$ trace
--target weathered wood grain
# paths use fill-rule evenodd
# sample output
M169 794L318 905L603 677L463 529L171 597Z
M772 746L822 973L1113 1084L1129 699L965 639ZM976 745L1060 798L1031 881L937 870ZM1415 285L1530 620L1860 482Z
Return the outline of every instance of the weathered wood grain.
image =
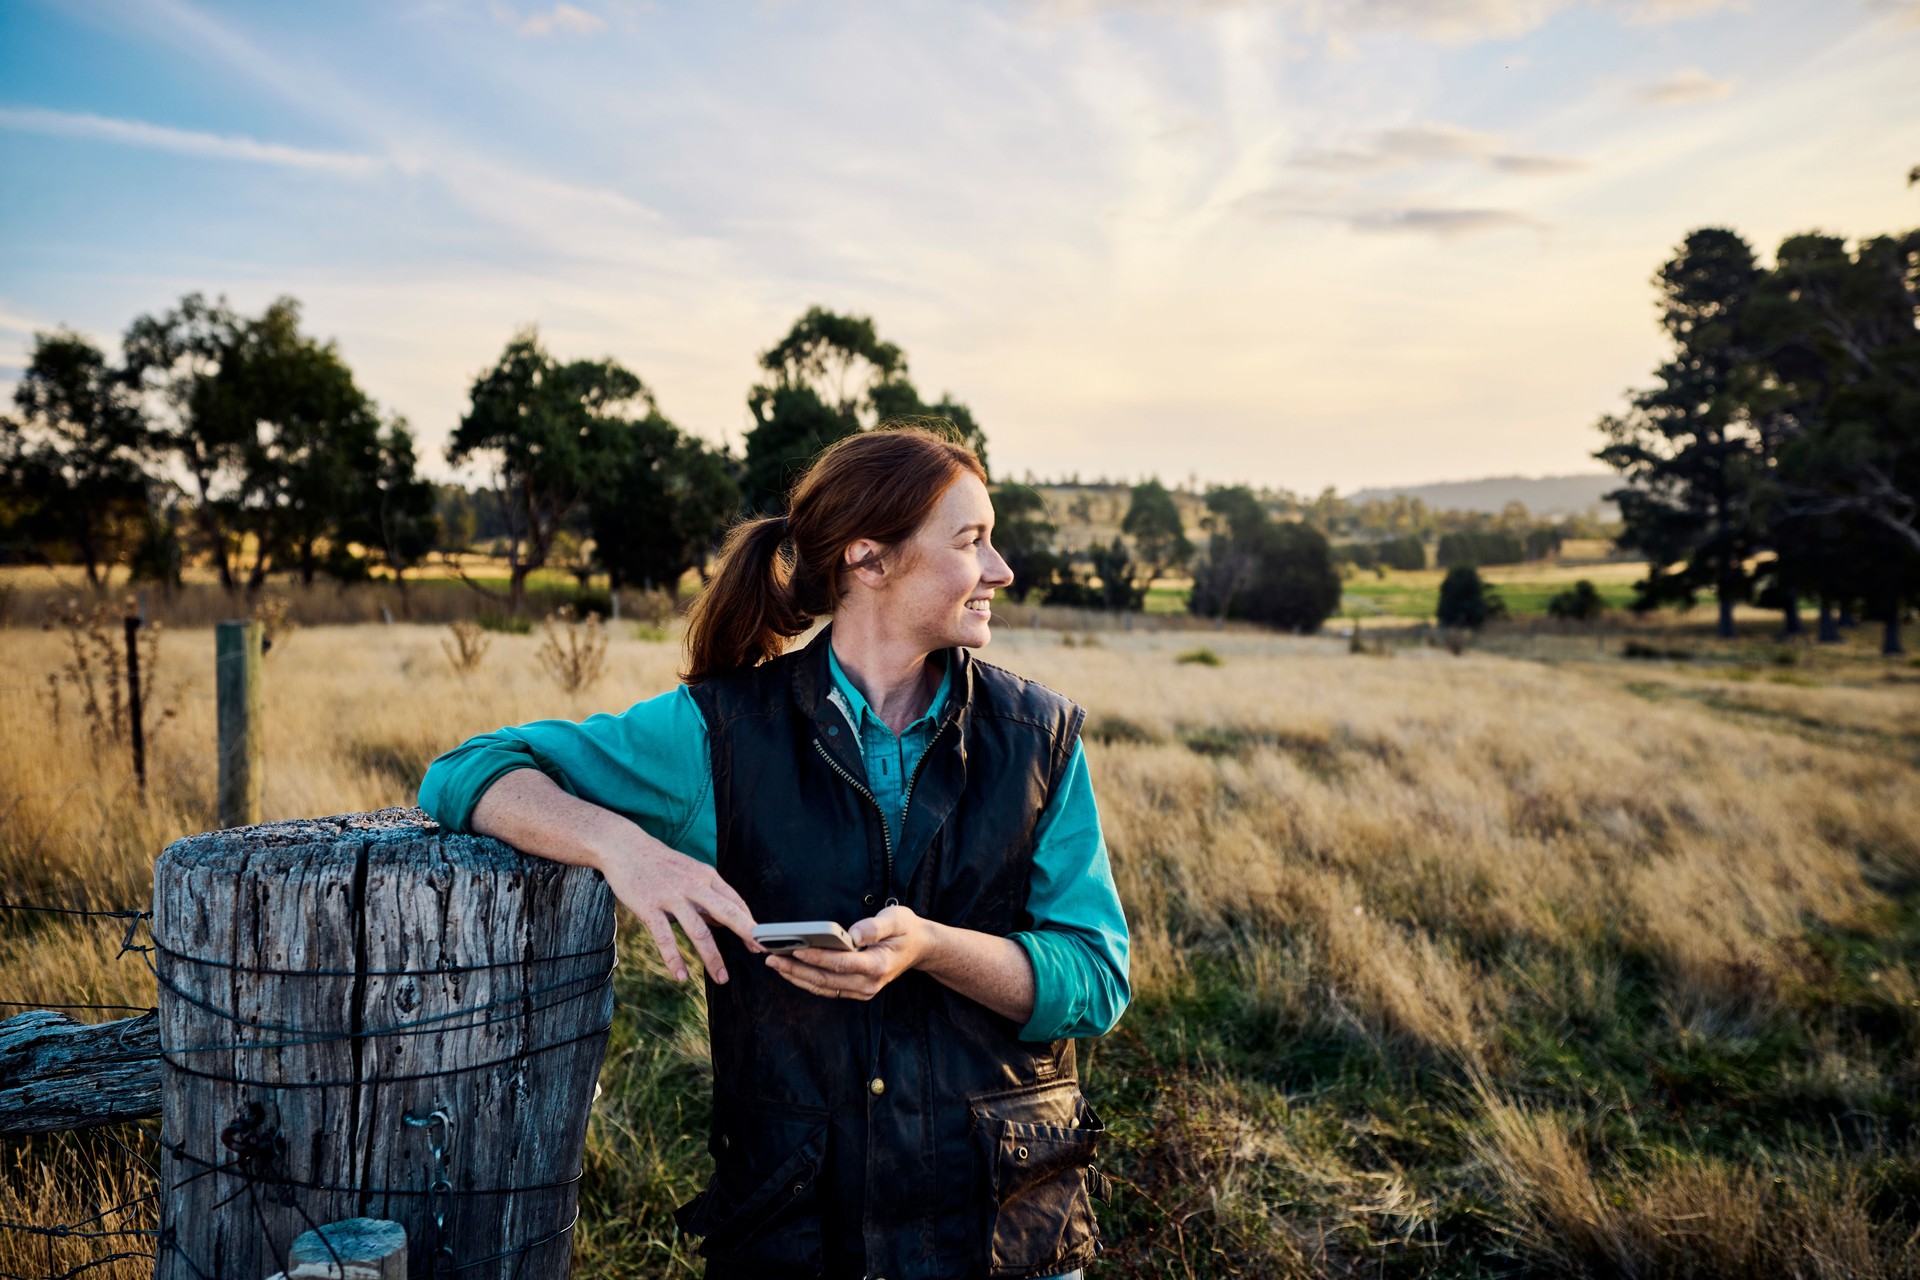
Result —
M158 1023L154 1013L97 1024L81 1023L56 1011L34 1010L0 1022L0 1134L45 1133L121 1122L159 1115L161 1102Z
M400 1224L387 1220L359 1218L323 1225L298 1237L288 1251L289 1270L267 1280L406 1280L408 1244L405 1230Z
M287 1245L314 1224L362 1216L392 1219L407 1228L412 1274L426 1275L436 1243L433 1214L446 1214L445 1247L463 1280L542 1280L567 1274L587 1113L611 1015L613 900L597 873L524 856L494 841L443 833L415 809L241 828L176 842L157 863L154 911L166 1091L162 1174L168 1201L163 1225L194 1265L162 1251L157 1280L256 1280L284 1267ZM439 1174L452 1190L428 1195ZM440 1111L452 1122L418 1124Z

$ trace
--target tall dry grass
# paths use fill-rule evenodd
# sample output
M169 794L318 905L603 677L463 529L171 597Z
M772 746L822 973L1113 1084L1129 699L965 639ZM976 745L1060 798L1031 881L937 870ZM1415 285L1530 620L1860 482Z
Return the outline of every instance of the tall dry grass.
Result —
M1912 1275L1920 1170L1910 1139L1920 1065L1920 788L1913 763L1920 687L1873 668L1805 676L1798 686L1617 662L1545 663L1419 648L1351 656L1343 643L1225 631L1207 639L1222 665L1177 662L1191 635L1105 632L1092 645L1012 626L983 655L1067 692L1088 707L1089 757L1134 942L1135 1009L1085 1056L1089 1087L1121 1142L1110 1268L1129 1275L1510 1274L1515 1268L1606 1275ZM475 672L458 671L435 627L300 628L266 659L266 810L269 818L404 804L430 757L469 734L509 723L617 708L671 686L677 652L616 626L600 683L567 695L540 666L538 636L496 635ZM153 856L170 838L211 824L212 635L176 629L164 639L159 696L177 709L151 746L154 787L141 802L124 759L98 757L77 727L53 731L39 690L61 655L54 635L0 632L0 896L107 908L144 900ZM621 974L620 1015L592 1133L579 1263L588 1274L660 1274L691 1266L665 1215L702 1175L704 1009L633 946ZM151 985L101 922L0 920L4 998L146 1003ZM0 1218L73 1213L97 1192L17 1146L0 1181ZM39 1275L45 1250L0 1236L0 1270ZM1698 688L1759 695L1751 704L1708 699Z

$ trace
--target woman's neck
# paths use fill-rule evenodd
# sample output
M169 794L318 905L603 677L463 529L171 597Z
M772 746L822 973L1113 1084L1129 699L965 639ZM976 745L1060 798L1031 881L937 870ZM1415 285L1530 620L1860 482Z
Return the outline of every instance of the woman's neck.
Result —
M855 616L834 618L829 643L842 670L883 723L897 735L927 710L937 691L942 673L938 665L929 661L929 651L873 625L855 612Z

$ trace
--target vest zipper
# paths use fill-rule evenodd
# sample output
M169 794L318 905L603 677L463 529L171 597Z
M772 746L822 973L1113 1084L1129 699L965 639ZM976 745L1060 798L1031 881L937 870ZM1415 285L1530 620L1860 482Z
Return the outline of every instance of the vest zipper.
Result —
M893 905L897 901L891 897L894 861L893 844L889 826L884 811L868 787L848 772L833 758L819 738L815 737L813 741L814 748L830 768L865 798L873 807L881 820L884 852L884 883L886 894L886 905Z
M892 837L886 814L868 787L855 778L835 760L817 736L812 741L815 750L841 778L867 799L881 819L885 861L883 906L898 905L898 899L893 896L894 852ZM903 831L913 792L922 767L943 735L949 721L943 720L936 729L910 775L903 793L901 815Z
M904 834L904 826L915 786L922 767L939 741L949 721L943 719L936 727L936 731L927 744L908 779L903 795L901 820Z

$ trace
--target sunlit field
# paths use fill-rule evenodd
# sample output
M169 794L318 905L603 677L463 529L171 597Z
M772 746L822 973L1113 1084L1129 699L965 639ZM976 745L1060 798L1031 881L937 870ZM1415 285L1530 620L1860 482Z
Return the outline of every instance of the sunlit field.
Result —
M1706 639L1704 616L1668 634L1685 659L1626 661L1619 635L1512 627L1460 655L1410 642L1354 653L1343 638L1281 638L1239 629L1083 634L1009 627L984 654L1087 705L1089 757L1134 943L1135 1006L1082 1060L1088 1092L1113 1131L1105 1276L1910 1276L1920 1263L1920 666L1876 657L1877 628L1837 649ZM265 663L267 817L406 804L429 758L467 735L510 722L615 709L670 687L677 649L621 623L597 687L565 695L535 658L540 635L496 634L474 674L455 672L439 626L303 627L279 638ZM162 633L149 797L138 798L123 746L93 740L69 690L56 723L46 679L68 659L64 633L0 629L0 898L93 907L144 905L156 852L213 822L213 634L183 627ZM703 1178L707 1067L701 995L672 983L629 929L619 978L617 1023L594 1114L575 1265L587 1277L698 1274L668 1215ZM149 1004L152 986L110 922L0 918L0 982L9 1001ZM0 1220L76 1221L145 1189L117 1144L82 1136L0 1148ZM0 1272L51 1275L128 1243L0 1235ZM97 1274L144 1275L137 1258Z

